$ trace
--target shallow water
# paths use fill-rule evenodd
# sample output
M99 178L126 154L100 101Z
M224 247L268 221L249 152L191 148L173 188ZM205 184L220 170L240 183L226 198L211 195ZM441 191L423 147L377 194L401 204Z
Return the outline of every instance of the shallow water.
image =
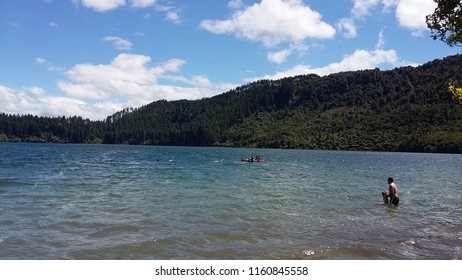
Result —
M254 149L85 145L27 144L0 143L0 259L462 259L462 155ZM396 207L382 204L380 193L388 188L386 178L393 175L400 191L400 205ZM264 163L245 163L239 159L259 154L266 156Z

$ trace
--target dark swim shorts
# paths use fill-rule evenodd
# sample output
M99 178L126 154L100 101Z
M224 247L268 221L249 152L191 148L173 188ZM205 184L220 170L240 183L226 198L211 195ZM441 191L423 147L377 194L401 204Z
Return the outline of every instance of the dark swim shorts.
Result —
M399 197L394 197L396 198L391 198L390 201L390 203L394 205L398 205L399 201Z

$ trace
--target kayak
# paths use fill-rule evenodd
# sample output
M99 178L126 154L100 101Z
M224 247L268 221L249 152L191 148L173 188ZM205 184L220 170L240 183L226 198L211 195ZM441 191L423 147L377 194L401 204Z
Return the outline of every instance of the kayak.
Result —
M255 162L259 163L257 162L263 162L264 160L265 159L261 156L256 156L255 158L253 157L241 159L241 161L246 162L251 162L251 163Z

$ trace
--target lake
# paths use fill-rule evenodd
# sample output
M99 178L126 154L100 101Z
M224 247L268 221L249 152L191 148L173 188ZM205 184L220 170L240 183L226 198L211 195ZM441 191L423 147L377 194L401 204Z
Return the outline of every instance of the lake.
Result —
M196 259L329 259L379 260L388 259L462 259L462 155L402 153L191 147L132 146L0 143L0 259ZM388 190L386 179L393 176L399 189L400 203L397 207L383 204L380 193ZM247 163L240 159L258 155L265 156L265 162Z

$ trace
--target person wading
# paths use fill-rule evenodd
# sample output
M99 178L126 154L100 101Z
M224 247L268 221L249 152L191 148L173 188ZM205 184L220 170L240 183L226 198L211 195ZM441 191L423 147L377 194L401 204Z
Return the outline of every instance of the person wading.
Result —
M399 204L398 189L397 185L394 183L394 179L391 177L390 176L387 180L387 181L389 185L389 191L387 192L382 192L382 197L384 198L384 202L387 203L394 204L392 205L397 205Z

